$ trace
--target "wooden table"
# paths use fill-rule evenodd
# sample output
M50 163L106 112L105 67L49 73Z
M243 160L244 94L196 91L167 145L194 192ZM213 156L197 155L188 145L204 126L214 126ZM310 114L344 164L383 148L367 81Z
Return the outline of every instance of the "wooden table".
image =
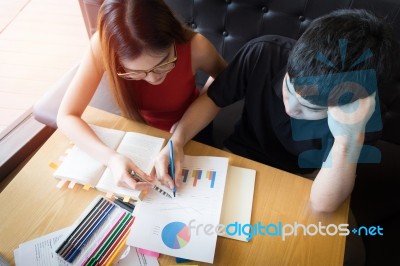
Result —
M52 175L54 170L48 165L52 162L57 162L58 158L71 146L70 141L57 130L1 193L0 198L0 252L9 262L14 262L13 251L19 244L71 225L99 192L93 189L86 191L79 186L69 189L65 187L60 189L56 188L58 181ZM349 208L349 199L335 213L328 215L314 214L310 208L308 201L312 181L288 173L193 141L186 145L184 153L192 155L228 156L231 165L255 169L257 171L251 223L255 224L259 222L264 225L281 222L287 224L301 223L306 225L322 223L322 225L347 223L347 216ZM337 235L329 236L323 236L318 234L314 236L289 236L283 241L280 236L256 236L248 243L230 239L218 237L214 265L342 265L344 257L345 237ZM134 131L161 137L168 138L168 133L90 107L85 111L84 119L92 124L129 131ZM159 261L161 265L167 265L176 264L174 258L165 255L160 257ZM206 265L198 262L194 264Z

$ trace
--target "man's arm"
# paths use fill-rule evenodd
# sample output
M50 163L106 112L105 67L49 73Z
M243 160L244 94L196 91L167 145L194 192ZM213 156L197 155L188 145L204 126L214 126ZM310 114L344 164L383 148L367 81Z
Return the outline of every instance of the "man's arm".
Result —
M310 198L310 202L313 209L318 212L334 212L351 193L353 189L356 176L357 161L363 144L364 137L360 135L358 143L350 143L344 139L336 138L327 158L313 183Z
M356 176L356 170L358 161L365 137L365 127L375 110L376 102L375 93L367 97L356 101L347 105L328 108L328 124L331 132L335 139L332 147L327 158L313 183L311 191L310 200L313 209L319 212L334 212L351 193L353 189Z

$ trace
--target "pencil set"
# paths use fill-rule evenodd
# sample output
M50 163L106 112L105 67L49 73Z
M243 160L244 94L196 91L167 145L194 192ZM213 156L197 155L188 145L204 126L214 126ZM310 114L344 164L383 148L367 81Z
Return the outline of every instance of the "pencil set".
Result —
M131 213L112 202L102 197L98 197L86 210L71 228L71 230L59 243L61 244L55 250L56 254L65 261L73 265L110 265L118 258L125 246L127 237L130 231L131 226L133 222L133 218Z

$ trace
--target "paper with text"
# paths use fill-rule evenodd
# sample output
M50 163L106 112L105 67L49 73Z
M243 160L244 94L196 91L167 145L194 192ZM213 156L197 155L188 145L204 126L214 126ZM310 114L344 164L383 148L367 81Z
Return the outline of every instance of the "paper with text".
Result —
M40 237L21 244L18 249L14 250L15 266L23 266L27 265L32 266L69 266L70 264L61 259L54 251L55 244L65 235L70 231L70 228L65 228L60 230ZM125 250L121 255L118 262L114 265L127 266L158 266L159 264L157 258L141 254L138 249L127 246Z
M70 265L68 263L59 258L53 250L58 240L64 236L70 228L66 228L61 230L48 234L21 244L18 249L14 250L14 254L15 262L16 266L22 266L26 265L35 266L53 266L55 265L66 266Z

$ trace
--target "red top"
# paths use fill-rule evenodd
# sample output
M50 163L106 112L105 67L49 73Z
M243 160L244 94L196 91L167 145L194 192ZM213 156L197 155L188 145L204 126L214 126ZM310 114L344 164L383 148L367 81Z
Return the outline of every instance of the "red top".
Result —
M191 41L185 43L176 45L178 59L175 68L168 73L163 83L157 85L153 85L143 80L135 81L135 100L138 104L139 112L148 125L164 130L169 131L173 124L180 120L182 116L191 103L198 97L199 92L195 84L195 77L192 72L191 55Z

